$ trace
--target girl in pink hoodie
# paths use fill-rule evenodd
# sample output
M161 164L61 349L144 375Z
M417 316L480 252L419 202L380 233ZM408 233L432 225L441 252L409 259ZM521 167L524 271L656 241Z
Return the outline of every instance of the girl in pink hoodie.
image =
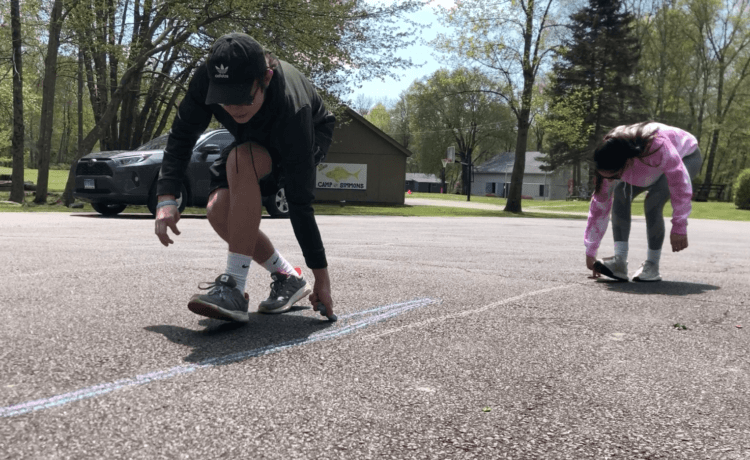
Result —
M633 276L633 281L660 281L659 263L665 232L663 209L667 201L671 198L673 210L672 227L670 237L673 253L688 247L687 230L687 219L691 210L692 180L700 171L702 160L697 141L693 135L678 128L654 122L645 122L638 124L618 127L609 132L594 153L594 160L596 167L595 192L592 196L585 235L586 263L596 279L601 274L622 281L629 281L627 266L628 244L631 221L631 204L634 197L644 191L648 192L644 202L648 242L648 256ZM608 224L611 209L612 216L615 256L597 260L597 251Z

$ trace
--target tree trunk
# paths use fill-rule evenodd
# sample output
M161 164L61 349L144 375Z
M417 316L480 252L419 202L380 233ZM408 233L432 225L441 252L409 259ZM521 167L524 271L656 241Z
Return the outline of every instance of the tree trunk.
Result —
M58 55L60 31L62 26L62 14L63 0L55 0L53 6L50 19L48 43L43 82L43 89L38 146L39 161L35 203L41 204L46 203L48 187L51 141L54 117L54 106L56 82L57 59Z
M706 164L707 164L706 171L704 179L704 184L711 184L713 179L713 170L714 162L720 134L720 129L717 127L713 132L711 140L711 144L710 148L708 152Z
M22 46L20 11L19 0L10 0L12 36L12 53L13 77L12 81L13 91L13 125L12 146L11 146L13 161L12 167L10 201L24 203L24 134L23 111Z
M511 184L506 204L504 211L515 213L522 213L522 190L525 168L526 148L528 139L529 123L529 117L530 113L528 108L523 108L518 121L518 133L515 151L515 158L513 170L511 177Z
M524 64L524 85L521 100L521 108L518 114L518 132L515 150L515 157L514 166L511 178L511 184L506 205L504 210L508 212L517 213L522 213L522 189L525 170L525 165L526 153L530 123L529 124L534 79L534 75L529 64ZM531 62L526 58L525 63Z
M172 110L177 107L177 101L182 91L179 87L178 87L173 90L164 110L161 114L161 118L159 124L155 129L152 127L150 128L147 126L146 130L149 134L149 140L161 134L165 130L166 126L173 118L171 115ZM182 85L185 85L192 72L192 68L190 72L184 72L181 76L179 80ZM194 65L198 63L193 60Z
M180 47L174 47L168 60L161 69L161 73L157 78L153 79L147 95L144 100L143 106L138 117L136 119L132 141L135 145L139 145L149 140L159 114L163 107L163 94L165 90L170 85L167 85L165 75L170 74L176 61L179 56Z

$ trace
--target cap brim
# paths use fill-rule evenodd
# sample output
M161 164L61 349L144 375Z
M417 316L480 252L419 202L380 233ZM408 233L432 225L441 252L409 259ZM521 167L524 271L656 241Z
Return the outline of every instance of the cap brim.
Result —
M217 84L210 81L205 103L208 105L212 104L237 105L250 104L253 100L252 96L251 85L243 84Z

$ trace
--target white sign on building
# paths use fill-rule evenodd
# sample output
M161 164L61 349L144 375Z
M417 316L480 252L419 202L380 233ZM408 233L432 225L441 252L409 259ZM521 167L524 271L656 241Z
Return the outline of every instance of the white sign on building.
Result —
M316 188L325 189L367 190L367 164L361 164L323 163L318 165L316 175Z

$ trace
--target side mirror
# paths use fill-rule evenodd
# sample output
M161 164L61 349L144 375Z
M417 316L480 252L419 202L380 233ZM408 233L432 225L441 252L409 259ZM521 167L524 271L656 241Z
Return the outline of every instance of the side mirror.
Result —
M201 161L206 161L209 154L217 154L221 152L221 150L219 146L215 144L205 144L199 148L200 156Z

